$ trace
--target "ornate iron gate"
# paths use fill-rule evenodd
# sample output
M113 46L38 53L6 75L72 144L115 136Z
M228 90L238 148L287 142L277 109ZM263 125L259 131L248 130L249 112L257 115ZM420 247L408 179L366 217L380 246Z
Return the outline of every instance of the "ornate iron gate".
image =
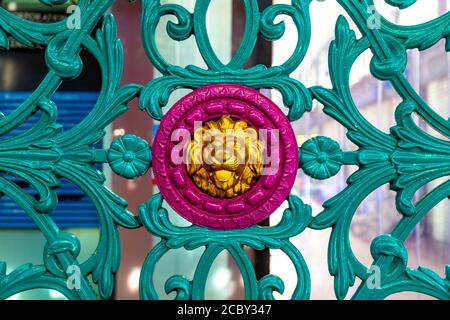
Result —
M413 120L413 114L419 115L445 137L450 136L450 123L435 112L412 87L404 75L408 49L426 49L445 38L449 49L450 17L448 13L426 23L412 26L398 26L381 17L379 29L367 24L374 12L373 0L338 0L363 36L358 39L343 16L337 21L334 40L329 49L329 71L333 88L317 86L308 88L289 76L301 63L308 49L310 38L309 0L292 0L291 4L274 4L261 11L256 0L243 0L246 15L245 30L241 45L229 63L225 64L215 55L204 21L211 0L197 1L193 13L177 4L161 4L159 0L143 0L141 36L149 59L162 75L144 87L134 84L120 85L122 70L122 45L117 37L114 18L107 13L114 0L79 0L80 27L68 30L66 21L49 24L29 22L0 9L0 46L7 51L9 36L26 46L44 45L48 73L34 92L16 111L0 118L0 137L25 123L36 112L41 118L32 128L20 135L0 141L0 170L27 181L39 194L37 200L5 176L0 176L0 194L10 197L27 212L47 239L43 265L25 265L6 275L6 262L0 262L0 298L7 298L19 292L35 288L52 288L72 299L98 299L88 279L98 286L99 298L106 299L112 295L115 275L120 263L119 226L133 229L143 227L162 240L149 253L141 271L140 292L142 299L158 299L153 283L156 262L171 249L205 247L192 280L175 275L166 282L166 292L176 292L176 299L203 299L208 272L217 255L226 249L234 259L243 276L246 299L273 299L273 293L284 291L284 283L278 276L270 274L258 280L244 246L259 250L266 248L283 250L295 266L297 284L292 299L308 299L310 295L310 272L301 254L289 239L307 229L332 229L328 252L329 271L333 277L336 297L343 300L357 277L362 281L353 299L381 299L400 291L413 291L444 299L450 298L450 266L446 266L446 279L426 268L408 268L408 253L403 243L418 222L436 205L450 196L450 181L444 182L416 202L412 200L417 190L429 182L450 175L450 143L425 133ZM389 82L403 100L396 109L396 125L386 134L364 119L350 93L349 74L356 59L368 49L373 54L369 71L378 79ZM397 195L395 205L402 218L390 234L379 235L371 242L372 266L363 265L355 256L349 243L349 228L357 207L371 192L387 183ZM100 223L100 236L96 252L84 262L77 259L82 244L75 235L59 230L51 215L57 203L59 181L66 178L89 196L97 210ZM57 121L58 108L51 98L63 81L75 78L81 73L83 64L79 54L83 47L98 60L103 77L102 90L95 106L88 116L71 130L62 131ZM350 177L344 190L324 203L322 213L313 217L309 206L289 193L298 169L316 179L326 179L338 173L344 165L355 165L360 168ZM347 129L347 136L359 149L355 151L343 151L337 142L323 136L312 138L298 148L290 124L311 109L313 98L324 105L323 111ZM94 168L97 163L108 163L116 174L132 180L152 168L161 194L156 194L140 207L138 217L128 211L126 201L105 187L103 175ZM96 149L94 145L102 139L105 127L126 111L128 102L139 98L139 106L150 117L161 122L152 148L141 137L126 135L117 139L106 149ZM258 37L273 41L281 38L285 30L284 22L273 22L281 14L290 16L300 34L293 55L278 67L259 65L244 69ZM177 21L167 23L167 33L175 42L194 37L207 68L172 66L159 52L154 38L161 16L174 15ZM226 162L220 164L195 161L206 149L202 134L211 127L224 136L229 129L237 129L245 144L232 147L244 150L243 163ZM280 92L289 113L285 116L279 107L254 89L273 88ZM278 226L257 226L286 200L290 204ZM172 91L178 88L196 89L164 113L163 109ZM163 201L193 224L189 227L177 227L170 222ZM74 266L80 267L81 287L75 291L67 287L67 270ZM199 142L181 147L172 137L178 128ZM369 269L375 266L381 271L381 286L371 286ZM414 4L415 0L384 0L388 4L402 9ZM181 150L187 151L180 160L194 160L190 163L174 161L172 156ZM65 3L65 0L39 0L50 6ZM261 129L268 133L264 144L256 138ZM263 162L270 156L275 165L268 169ZM277 141L279 149L272 146Z

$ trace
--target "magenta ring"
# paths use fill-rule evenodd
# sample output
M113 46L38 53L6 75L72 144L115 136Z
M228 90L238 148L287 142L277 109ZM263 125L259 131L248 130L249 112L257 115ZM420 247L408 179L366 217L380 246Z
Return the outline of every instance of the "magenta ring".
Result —
M166 202L180 215L194 224L214 229L235 229L248 227L259 223L275 211L287 198L295 181L298 167L298 148L294 132L288 119L277 105L254 89L245 86L233 84L217 84L206 86L195 90L178 101L166 114L161 122L153 143L153 172L158 187ZM279 163L276 169L267 174L263 174L255 184L245 193L233 198L225 199L213 197L201 191L192 181L187 173L185 163L175 164L171 161L171 151L178 142L172 142L172 134L175 129L184 128L192 134L194 130L194 123L198 121L205 122L223 115L227 115L244 120L257 130L262 129L267 129L269 137L274 130L278 130L279 140Z

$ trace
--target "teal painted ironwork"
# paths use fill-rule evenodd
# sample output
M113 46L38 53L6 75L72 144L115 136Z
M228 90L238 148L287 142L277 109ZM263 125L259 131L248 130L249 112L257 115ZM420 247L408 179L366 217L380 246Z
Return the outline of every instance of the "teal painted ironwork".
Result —
M450 175L450 143L425 133L413 120L413 113L420 116L444 136L450 136L450 123L435 112L413 88L404 75L408 49L426 49L446 38L446 49L450 51L450 12L420 25L399 26L381 18L381 28L371 30L367 23L374 5L372 0L337 0L361 33L358 39L344 16L337 19L335 39L329 48L329 68L332 88L317 86L309 88L289 76L301 63L308 49L311 34L309 12L310 0L292 0L292 4L275 4L261 11L256 0L243 0L246 15L245 30L241 44L229 63L223 63L213 51L204 20L211 0L197 1L193 13L178 4L161 4L159 0L143 0L141 37L149 59L162 75L145 86L130 84L120 87L123 53L113 17L106 13L115 1L80 0L81 29L68 30L65 21L47 24L26 21L0 8L0 48L8 50L8 36L29 47L39 44L45 46L48 73L29 99L12 114L0 117L0 136L25 123L30 115L38 113L41 121L24 134L0 141L0 170L26 180L39 194L39 199L34 198L12 181L0 175L0 194L10 197L26 211L47 239L43 265L25 265L6 275L6 263L0 263L0 298L7 298L19 292L35 288L51 288L72 299L105 299L111 296L120 262L120 241L117 227L136 228L143 227L162 240L149 253L141 272L140 291L142 299L158 299L153 281L156 263L170 250L205 247L192 280L175 274L166 283L165 292L176 292L176 299L204 299L207 278L212 264L221 251L229 252L243 275L246 299L274 299L274 292L284 292L284 283L277 275L268 275L258 280L244 246L259 250L266 248L282 250L291 260L296 270L294 299L308 299L310 294L309 271L300 251L288 240L306 229L332 229L328 251L328 264L337 299L344 299L357 278L362 280L352 299L381 299L402 291L413 291L444 299L450 299L450 266L446 266L446 279L424 267L408 268L408 253L403 243L414 228L433 207L450 196L450 181L443 182L415 203L413 198L417 190L429 182ZM236 83L255 88L273 88L281 93L291 121L298 120L311 109L313 98L324 105L323 111L347 129L347 137L359 148L355 151L343 151L338 143L326 137L314 137L299 148L300 169L313 178L326 179L338 173L343 165L355 165L360 168L351 175L344 190L324 203L322 212L313 218L309 206L293 194L287 199L288 205L280 224L269 227L254 226L241 230L218 231L196 226L178 227L169 222L162 196L157 194L141 205L137 217L127 210L127 202L105 187L103 175L94 168L95 163L109 163L115 173L131 179L142 174L151 166L151 149L140 137L125 136L115 141L108 150L93 147L104 136L104 128L127 110L128 101L139 97L139 107L154 119L160 120L171 93L178 88L196 88L215 83ZM387 134L370 124L359 111L350 93L349 74L357 58L367 50L373 55L369 70L377 79L390 82L402 100L396 110L396 124ZM386 183L397 194L395 206L402 218L390 234L379 235L371 243L372 265L364 265L353 253L349 239L349 231L355 210L370 193ZM100 236L97 249L86 261L78 261L81 243L75 235L60 231L50 217L56 205L59 180L64 178L72 182L90 197L97 209L100 222ZM84 66L78 52L85 47L99 62L103 80L101 93L96 105L86 119L69 131L62 131L57 122L57 107L50 98L63 81L77 77ZM284 22L274 22L279 15L288 15L294 22L299 34L295 49L290 58L279 66L256 66L244 68L259 37L272 41L282 38L285 30ZM167 62L156 47L155 34L161 17L175 15L177 22L169 21L166 30L171 39L179 42L193 36L207 68L195 66L180 67ZM81 290L69 290L66 285L66 269L77 264L81 271ZM380 287L369 286L369 269L375 266L380 268L382 281ZM402 9L413 5L415 0L385 0L388 4ZM66 3L62 0L40 0L48 5ZM99 297L95 292L93 285L98 286ZM94 29L100 20L101 28Z
M82 299L97 299L89 279L97 285L101 299L110 297L114 287L114 274L118 271L120 260L120 242L117 225L132 228L139 227L139 222L127 209L127 202L111 192L104 184L106 178L93 166L97 162L106 162L106 150L95 150L94 145L103 138L105 127L114 119L127 110L127 104L141 89L136 85L119 86L122 72L122 47L116 36L116 27L113 17L105 14L114 1L80 1L81 29L68 30L65 21L52 24L43 24L25 21L2 9L0 13L0 32L3 48L8 48L7 36L13 37L22 44L30 46L41 44L46 46L46 61L49 71L32 95L13 113L0 117L0 136L23 124L31 114L39 113L40 119L35 126L23 134L0 142L0 169L21 178L38 191L39 199L34 198L16 184L1 175L0 186L1 194L9 197L22 207L34 221L48 241L44 251L44 266L26 265L6 275L6 266L2 262L0 280L0 298L6 298L16 293L34 288L49 288L59 291L69 298ZM103 82L101 94L94 108L85 119L71 130L63 132L57 122L57 106L51 101L51 97L63 80L75 77L81 72L82 64L79 54L82 45L97 59L102 71ZM98 246L93 255L86 261L77 261L80 250L80 243L75 235L61 232L49 214L57 205L57 188L61 178L69 180L89 196L97 209L100 223L100 236ZM82 274L80 290L67 290L66 269L72 265L79 266ZM91 35L92 31L100 19L104 19L102 27Z
M175 291L177 299L204 299L206 281L213 262L218 255L225 250L233 257L243 277L246 299L273 299L273 290L281 293L285 290L283 282L278 276L269 275L257 280L251 261L244 249L244 245L260 251L266 247L282 250L293 262L296 270L297 278L297 285L292 297L296 299L303 299L308 298L310 293L308 268L301 254L288 239L303 231L311 221L311 209L307 206L296 196L289 196L289 208L285 210L281 221L278 225L268 228L255 226L242 230L236 230L218 231L196 226L184 227L175 226L169 221L167 210L161 207L163 198L158 194L151 197L148 202L139 208L139 217L148 231L162 239L153 249L146 259L141 274L141 285L140 289L141 297L145 299L158 299L157 294L152 282L154 275L155 264L167 251L183 247L192 250L202 246L206 246L195 272L194 277L191 281L180 276L172 276L166 283L165 289L167 293Z

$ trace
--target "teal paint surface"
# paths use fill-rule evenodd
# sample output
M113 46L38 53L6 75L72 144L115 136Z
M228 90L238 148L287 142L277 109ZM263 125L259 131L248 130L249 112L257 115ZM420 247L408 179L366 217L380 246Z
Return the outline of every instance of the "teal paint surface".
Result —
M117 36L114 18L106 13L113 4L113 0L98 1L80 0L81 29L68 30L65 21L50 24L30 23L0 8L0 48L8 50L8 36L27 46L44 45L46 49L47 74L31 96L13 113L0 117L0 137L26 122L30 115L37 113L41 116L36 125L21 135L0 142L0 169L27 181L39 194L38 199L32 197L15 183L0 176L0 192L13 200L33 219L45 238L42 264L25 264L7 273L6 262L0 262L0 298L7 298L20 292L38 288L54 289L70 299L105 299L111 296L120 262L120 241L117 226L133 229L143 227L162 240L149 253L141 271L140 290L142 299L158 299L153 283L156 262L170 250L205 248L191 280L174 274L166 283L165 292L176 292L176 299L203 299L207 279L212 263L221 252L228 251L243 276L246 299L273 299L274 292L284 292L284 283L277 275L268 275L258 280L244 245L259 250L266 248L282 250L291 260L296 270L293 299L308 299L310 295L310 272L301 254L289 239L307 229L332 229L328 250L328 268L333 277L336 297L343 300L358 277L362 281L352 299L381 299L402 291L413 291L444 299L450 299L450 266L446 266L446 279L424 267L408 268L408 253L403 243L414 228L433 207L450 196L450 181L443 182L417 202L412 202L416 191L428 182L450 175L450 143L424 133L413 121L412 115L416 113L447 138L450 134L450 123L435 112L413 88L404 75L408 49L426 49L445 38L446 50L450 49L449 13L422 24L404 27L393 24L381 17L381 29L371 29L366 25L373 0L337 0L363 36L358 39L345 18L341 16L336 25L336 36L329 49L329 69L332 87L306 86L289 76L301 63L308 49L310 39L309 0L293 0L291 4L272 5L261 12L255 0L244 0L246 19L245 31L240 47L229 63L223 63L214 52L206 29L205 18L210 1L197 1L193 13L176 4L161 4L156 0L143 0L141 37L149 59L162 75L145 86L130 84L120 86L123 64L123 48ZM336 174L346 164L360 167L348 180L346 188L323 204L323 211L313 218L309 206L293 195L288 198L288 206L279 225L268 227L255 226L242 230L215 231L195 226L177 227L168 220L162 196L157 194L141 205L137 217L127 210L127 202L106 188L104 176L94 168L96 163L109 163L116 174L132 178L144 173L151 164L151 151L139 137L124 137L115 141L110 149L96 149L95 144L102 139L105 127L126 111L128 102L138 97L140 108L155 120L160 120L171 93L178 88L197 88L208 84L226 82L240 84L255 88L271 88L279 90L289 111L289 119L294 122L311 109L313 99L324 105L323 111L347 129L347 137L359 148L355 151L343 151L337 143L326 137L313 138L299 148L300 169L313 178L326 179ZM389 82L403 100L396 109L396 125L386 134L370 124L359 111L350 93L349 74L357 58L366 51L373 53L369 71L378 79ZM373 191L386 184L397 194L395 206L402 217L392 233L379 235L371 243L372 265L364 265L353 253L349 239L351 221L360 203ZM63 81L77 77L83 68L79 53L82 47L87 49L99 62L103 80L102 90L94 109L84 120L70 130L63 132L57 122L57 108L51 97ZM60 231L50 216L57 203L57 190L62 177L75 185L91 199L96 208L100 223L98 246L89 257L82 259L79 255L82 244L74 233ZM274 23L276 17L282 14L292 17L300 36L291 57L281 65L271 67L259 65L244 69L259 36L271 41L282 38L285 30L284 22ZM155 31L161 16L174 15L177 21L167 23L166 32L175 42L194 37L207 69L196 66L181 67L168 63L159 52L155 40ZM72 291L66 287L66 269L74 264L81 269L81 289ZM142 152L145 163L131 169L115 157L121 152ZM370 289L368 268L379 266L382 281L379 287ZM402 9L414 5L415 1L385 0L389 4ZM44 0L47 5L63 4L62 0ZM131 143L131 148L124 148L123 139ZM93 31L99 21L102 27Z

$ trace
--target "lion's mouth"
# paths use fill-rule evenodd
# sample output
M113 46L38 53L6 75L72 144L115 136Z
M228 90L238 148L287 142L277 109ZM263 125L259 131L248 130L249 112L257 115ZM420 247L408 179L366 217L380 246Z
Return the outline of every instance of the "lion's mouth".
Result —
M233 176L234 174L235 173L227 170L219 170L212 173L214 174L215 180L216 180L222 183L229 181Z

